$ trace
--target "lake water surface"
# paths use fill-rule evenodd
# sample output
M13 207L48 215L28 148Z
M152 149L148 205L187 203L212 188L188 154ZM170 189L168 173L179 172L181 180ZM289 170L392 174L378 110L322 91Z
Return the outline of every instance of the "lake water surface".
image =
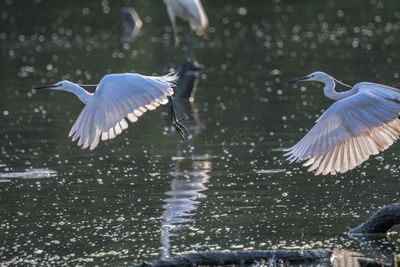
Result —
M194 38L194 55L204 65L193 106L196 118L190 128L195 134L190 140L182 141L176 134L167 132L161 110L147 113L114 140L101 144L93 151L81 150L66 136L83 106L75 97L66 93L36 92L31 87L65 79L85 83L97 83L105 73L136 72L144 74L160 74L171 58L171 28L162 1L94 1L90 4L80 1L19 1L5 0L0 3L0 89L0 263L10 264L71 265L85 264L114 265L130 265L135 262L150 261L191 251L337 247L364 253L375 258L389 255L399 242L397 234L378 251L342 234L349 227L355 227L382 206L399 200L399 145L395 144L385 152L345 175L317 177L295 164L291 165L285 161L282 150L292 145L310 129L318 115L331 104L318 84L287 85L286 80L318 70L324 71L349 84L361 81L373 81L400 87L400 1L286 1L225 1L202 0L211 24L209 41ZM130 43L121 42L120 8L124 6L134 6L143 20L143 27L137 39ZM176 55L178 63L185 60L187 48L183 39ZM180 36L185 36L188 28L181 23Z

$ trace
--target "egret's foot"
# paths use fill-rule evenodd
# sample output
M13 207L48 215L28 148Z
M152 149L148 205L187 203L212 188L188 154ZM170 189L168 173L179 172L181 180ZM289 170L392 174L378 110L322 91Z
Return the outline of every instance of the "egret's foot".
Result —
M179 122L183 120L182 119L176 120L178 119L173 119L172 124L172 125L182 138L183 139L187 139L189 136L190 135L188 130Z
M168 96L168 97L170 104L170 108L172 121L172 125L179 134L184 139L188 138L190 134L189 133L187 129L180 123L183 120L181 119L177 119L173 97L172 96Z

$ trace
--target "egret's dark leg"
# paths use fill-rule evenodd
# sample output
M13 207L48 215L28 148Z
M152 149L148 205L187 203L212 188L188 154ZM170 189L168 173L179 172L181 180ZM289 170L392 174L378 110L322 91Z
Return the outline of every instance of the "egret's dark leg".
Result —
M175 109L174 101L172 96L168 96L168 99L170 104L170 108L172 121L172 125L180 135L183 139L185 139L190 135L188 131L180 122L183 119L177 119Z

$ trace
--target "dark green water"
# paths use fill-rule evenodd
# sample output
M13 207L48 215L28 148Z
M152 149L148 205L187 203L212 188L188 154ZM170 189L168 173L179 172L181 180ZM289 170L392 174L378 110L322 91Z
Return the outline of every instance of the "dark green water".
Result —
M170 58L171 30L163 2L154 0L101 2L88 4L81 1L21 1L1 0L0 5L0 127L0 264L78 264L125 265L191 251L315 247L342 247L378 257L391 253L386 247L377 253L342 235L346 227L355 227L378 208L399 199L398 144L349 173L338 176L315 177L297 165L289 165L282 156L282 149L296 143L313 124L318 114L332 103L324 97L320 85L309 84L296 87L286 85L286 80L318 70L324 71L349 84L361 81L373 81L400 87L400 1L224 1L202 0L211 24L210 40L206 42L195 38L194 49L196 57L204 66L194 104L202 126L199 133L190 140L182 142L177 135L164 134L164 123L160 110L148 113L114 140L101 144L92 152L81 150L66 137L82 106L74 96L65 93L33 92L32 86L64 79L86 83L96 83L105 73L136 72L147 74L160 74ZM133 43L125 44L121 42L120 8L126 5L134 6L145 21L140 35ZM185 41L181 43L177 59L183 62ZM184 36L188 27L181 23L180 35ZM397 234L391 240L399 243Z

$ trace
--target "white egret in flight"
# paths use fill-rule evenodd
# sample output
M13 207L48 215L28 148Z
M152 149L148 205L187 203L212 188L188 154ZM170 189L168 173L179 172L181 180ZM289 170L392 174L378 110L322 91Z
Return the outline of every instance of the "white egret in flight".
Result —
M93 149L97 146L100 140L104 141L115 137L128 127L127 119L133 123L148 110L154 110L160 105L170 102L172 117L172 124L180 135L185 138L189 135L187 130L179 121L176 117L173 99L173 90L177 77L176 75L156 76L146 76L130 73L112 74L105 75L97 86L96 90L93 94L88 92L78 84L65 80L52 85L41 86L33 89L49 89L59 91L66 91L75 94L85 106L70 131L69 136L74 141L78 140L78 145L84 149L88 148Z
M205 38L207 38L208 24L208 19L200 0L163 0L167 8L167 12L172 25L172 28L175 40L175 46L177 46L179 42L176 26L176 16L188 22L192 30L201 35Z
M356 167L368 159L370 155L375 155L386 149L398 139L400 134L400 122L399 118L400 106L400 90L395 88L379 84L367 82L358 83L349 90L344 92L335 92L335 81L346 86L324 72L315 72L311 74L288 82L313 81L324 83L324 95L335 101L318 119L315 126L296 144L287 150L286 155L291 162L304 162L303 166L308 167L308 171L315 171L315 175L321 175L344 173Z

